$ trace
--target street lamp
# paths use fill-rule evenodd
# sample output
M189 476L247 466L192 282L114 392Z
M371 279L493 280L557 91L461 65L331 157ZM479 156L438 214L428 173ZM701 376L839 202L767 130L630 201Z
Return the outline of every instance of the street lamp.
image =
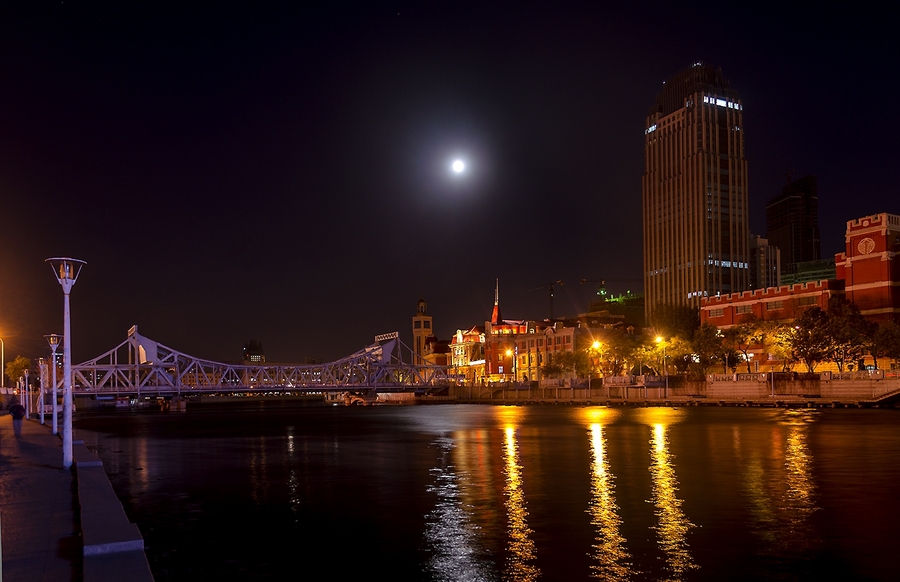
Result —
M44 370L44 358L40 358L38 359L40 379L40 392L38 400L38 407L41 425L45 424L44 404L46 387L46 374Z
M48 341L52 351L52 434L58 436L58 414L57 391L57 366L56 351L63 336L56 334L50 334L45 336Z
M30 412L32 404L31 399L31 393L29 381L29 371L27 368L24 372L24 390L26 401L26 420L30 419Z
M49 258L44 261L50 263L56 277L62 288L64 295L64 326L63 335L65 339L64 347L63 424L63 466L67 469L71 468L73 461L72 421L72 389L71 356L70 305L69 294L86 262L81 260L62 257Z
M592 350L592 355L591 359L595 374L597 373L597 369L600 365L601 355L599 351L601 347L601 342L594 340L591 346Z
M664 363L665 385L665 391L664 398L668 398L668 389L669 385L667 365L666 348L666 344L661 336L657 336L655 342L662 345L664 353Z

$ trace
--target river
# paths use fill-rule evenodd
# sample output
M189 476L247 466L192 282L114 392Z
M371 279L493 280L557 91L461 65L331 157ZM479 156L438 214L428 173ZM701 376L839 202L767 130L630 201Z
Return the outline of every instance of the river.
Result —
M607 580L900 580L894 549L900 537L900 410L620 407L443 405L357 408L271 403L249 405L202 405L184 412L93 412L76 419L76 436L99 454L130 519L140 527L155 580L269 580L309 576L321 568L334 580L532 581Z

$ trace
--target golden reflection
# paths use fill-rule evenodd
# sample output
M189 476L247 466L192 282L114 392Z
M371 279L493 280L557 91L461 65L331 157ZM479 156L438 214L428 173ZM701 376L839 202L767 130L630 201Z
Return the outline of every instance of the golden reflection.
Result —
M506 483L504 489L508 523L508 549L507 567L504 573L504 580L519 581L535 581L540 575L540 570L532 564L536 557L534 543L531 538L532 532L527 523L528 514L525 502L516 434L514 427L508 425L505 429L505 439L504 443Z
M592 430L595 424L608 425L613 423L618 419L621 414L620 410L604 407L587 407L579 409L583 418L588 427Z
M809 422L815 420L815 416L799 414L795 416L788 416L788 432L785 445L785 456L784 460L786 489L783 500L783 508L792 532L802 533L807 529L811 529L806 522L811 514L817 509L815 502L815 486L812 471L812 459L807 441ZM797 536L804 543L812 541L808 535Z
M598 535L593 546L593 556L595 563L591 565L592 576L604 580L626 580L634 573L627 560L630 556L623 547L626 541L620 532L621 519L614 495L615 488L614 478L609 469L609 464L605 454L606 442L601 424L595 423L590 426L590 440L592 456L592 474L591 483L592 497L589 512L592 524L597 530ZM593 417L603 416L592 414Z
M659 520L657 528L660 548L665 555L671 580L681 580L684 573L698 567L691 556L686 538L687 534L691 528L695 527L687 518L681 510L682 501L676 496L678 485L668 448L668 441L665 424L654 424L653 429L653 436L651 453L653 462L650 467L652 482L652 501L656 507L656 514Z

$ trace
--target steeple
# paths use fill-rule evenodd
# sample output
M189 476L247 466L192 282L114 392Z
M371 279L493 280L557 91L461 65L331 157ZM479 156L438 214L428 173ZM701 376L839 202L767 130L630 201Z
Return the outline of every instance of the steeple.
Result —
M502 324L502 319L499 304L499 279L500 278L496 279L495 292L495 298L494 305L491 318L491 324L493 325Z

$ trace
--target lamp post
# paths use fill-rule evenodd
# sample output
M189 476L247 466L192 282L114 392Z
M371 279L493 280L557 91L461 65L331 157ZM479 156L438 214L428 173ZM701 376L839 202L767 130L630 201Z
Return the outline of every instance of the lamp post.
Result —
M58 436L58 413L57 390L57 364L56 353L62 336L55 334L45 335L48 341L52 351L52 434Z
M44 358L38 358L40 381L40 391L38 399L38 407L41 426L45 424L44 403L46 387L46 373L44 369L44 365L45 361Z
M0 388L5 388L5 343L1 337L0 340Z
M666 348L666 344L663 339L663 337L656 337L656 342L662 345L664 354L664 365L665 385L665 389L664 398L668 398L668 389L669 385L668 376L667 363Z
M26 414L25 418L30 420L30 413L32 405L31 398L31 392L29 382L29 370L26 369L24 372L24 390L26 401Z
M45 259L50 263L56 277L62 288L64 295L64 326L63 335L65 339L64 348L63 411L63 468L70 469L73 463L72 414L71 336L70 323L70 305L69 294L76 281L81 270L86 263L81 260L62 257Z

